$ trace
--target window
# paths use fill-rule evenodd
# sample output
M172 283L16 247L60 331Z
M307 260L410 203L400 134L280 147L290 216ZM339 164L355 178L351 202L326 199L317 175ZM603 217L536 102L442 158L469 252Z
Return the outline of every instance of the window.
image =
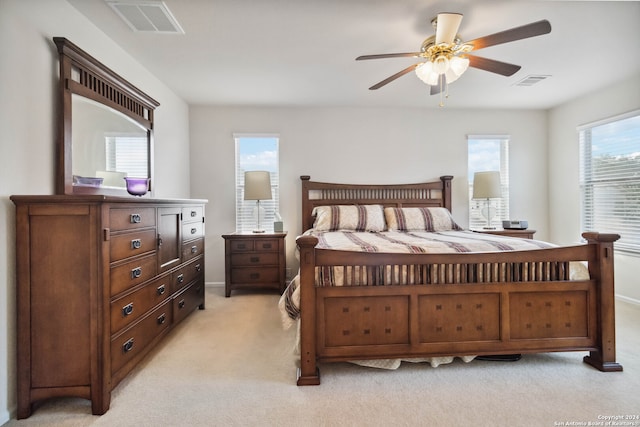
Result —
M496 210L492 225L497 225L499 221L509 219L509 160L508 155L509 135L467 135L468 147L469 226L470 229L479 229L487 225L487 220L483 214L483 210L486 206L486 200L473 200L473 181L475 172L486 171L500 171L502 198L490 201L491 206Z
M256 201L250 200L244 201L244 175L245 171L261 170L270 172L273 199L259 202L264 211L260 219L262 227L268 231L272 231L276 213L279 209L279 135L234 135L235 142L236 172L235 182L236 186L236 232L250 232L256 228Z
M616 244L616 248L640 254L640 110L624 115L579 127L581 211L581 225L583 230L613 233L620 234L621 238Z
M146 135L141 136L137 135L133 136L122 135L105 137L106 155L106 171L121 172L126 173L126 176L133 177L148 177L148 140Z

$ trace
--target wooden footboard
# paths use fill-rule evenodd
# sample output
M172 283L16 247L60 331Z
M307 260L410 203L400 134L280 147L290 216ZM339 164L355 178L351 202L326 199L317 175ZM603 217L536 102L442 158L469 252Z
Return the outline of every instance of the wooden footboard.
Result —
M437 356L487 355L561 351L590 351L583 361L602 371L620 371L623 367L616 362L613 257L613 244L620 236L611 234L585 233L586 245L514 252L449 254L399 254L361 253L316 249L317 239L306 235L297 239L300 255L301 363L297 385L316 385L321 382L316 362L345 361L359 359L430 357ZM342 267L352 275L377 275L383 282L373 286L316 287L316 269L324 266ZM588 263L588 277L571 279L570 262ZM404 285L398 277L412 277L412 285ZM387 274L379 274L381 268Z

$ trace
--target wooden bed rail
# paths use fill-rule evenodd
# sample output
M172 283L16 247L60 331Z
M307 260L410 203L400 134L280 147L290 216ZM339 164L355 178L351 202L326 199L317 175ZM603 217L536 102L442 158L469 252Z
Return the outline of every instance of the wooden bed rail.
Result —
M312 236L301 236L296 240L300 255L300 329L301 363L298 376L298 385L315 385L320 383L317 360L349 360L332 353L323 353L321 335L317 319L323 317L321 310L328 298L338 296L350 298L351 293L374 296L374 292L389 294L392 288L398 289L398 295L408 295L412 298L432 292L427 285L436 285L450 294L463 294L467 292L498 292L504 302L513 294L527 295L536 289L542 289L544 295L554 292L563 293L554 303L570 304L565 300L580 292L587 306L580 316L585 326L585 337L578 340L567 338L565 344L557 344L560 340L553 338L541 344L541 339L528 343L521 339L509 339L509 327L514 334L516 326L509 323L509 303L500 302L500 331L505 331L506 338L500 338L496 353L468 343L451 343L452 354L490 354L504 353L510 350L514 353L523 352L589 350L589 355L584 357L584 362L602 371L622 371L622 366L616 362L615 343L615 314L613 260L613 245L620 235L588 232L582 234L588 244L537 250L494 253L437 254L401 254L363 253L316 249L318 239ZM315 284L318 271L322 277L322 267L342 267L345 286L331 289ZM570 262L587 262L589 278L571 279ZM412 343L407 346L409 352L425 356L431 355L429 348L443 348L438 344ZM480 349L479 353L464 353L463 349ZM377 354L375 349L372 353L374 359Z

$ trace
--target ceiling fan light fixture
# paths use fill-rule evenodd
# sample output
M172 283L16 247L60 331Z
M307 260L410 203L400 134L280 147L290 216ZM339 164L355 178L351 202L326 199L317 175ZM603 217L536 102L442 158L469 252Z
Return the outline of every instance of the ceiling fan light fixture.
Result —
M416 67L415 71L417 76L421 80L425 83L432 86L438 83L439 74L433 70L433 63L429 61L422 63Z
M441 54L433 60L433 70L439 74L444 74L449 68L449 60L445 55Z
M469 65L469 59L458 56L454 56L449 62L450 69L454 73L459 77L468 69Z

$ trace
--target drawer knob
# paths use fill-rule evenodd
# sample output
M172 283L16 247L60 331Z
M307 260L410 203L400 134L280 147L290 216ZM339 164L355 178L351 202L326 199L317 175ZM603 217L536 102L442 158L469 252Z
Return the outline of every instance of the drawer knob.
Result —
M134 279L141 277L142 273L142 269L141 267L137 267L137 268L131 270L131 278Z
M157 287L157 295L163 295L165 292L165 285L163 284Z
M192 246L191 249L191 253L194 254L198 252L198 250L197 246Z
M183 299L181 300L180 300L178 304L178 308L181 309L185 306L185 300Z
M184 279L184 275L182 274L180 274L177 278L177 283L181 284L182 282L183 284Z
M250 257L250 262L254 263L258 263L260 262L260 258L257 256L254 256Z
M134 340L135 339L131 338L125 342L122 347L123 353L126 353L132 350L134 345Z
M241 243L237 245L238 249L246 249L247 246L245 245L247 244Z
M157 323L160 325L164 324L166 320L166 316L165 313L162 313L157 319Z
M198 272L199 272L203 269L202 268L200 264L196 264L195 266L195 270Z
M141 247L141 239L133 239L135 240L131 240L131 249L135 249L134 250L142 248Z
M141 215L139 214L131 214L130 217L130 223L135 224L140 223L141 221Z
M197 214L197 212L192 210L190 213L191 217L195 217Z
M133 303L128 303L130 304L125 305L122 309L123 316L125 316L125 317L132 314L133 312Z
M190 234L196 234L197 230L197 228L193 227L195 228L191 228L190 232L192 233Z
M272 248L272 244L270 243L264 243L263 246L264 249L270 249Z
M259 279L260 275L259 273L251 273L250 276L250 278L254 280Z

